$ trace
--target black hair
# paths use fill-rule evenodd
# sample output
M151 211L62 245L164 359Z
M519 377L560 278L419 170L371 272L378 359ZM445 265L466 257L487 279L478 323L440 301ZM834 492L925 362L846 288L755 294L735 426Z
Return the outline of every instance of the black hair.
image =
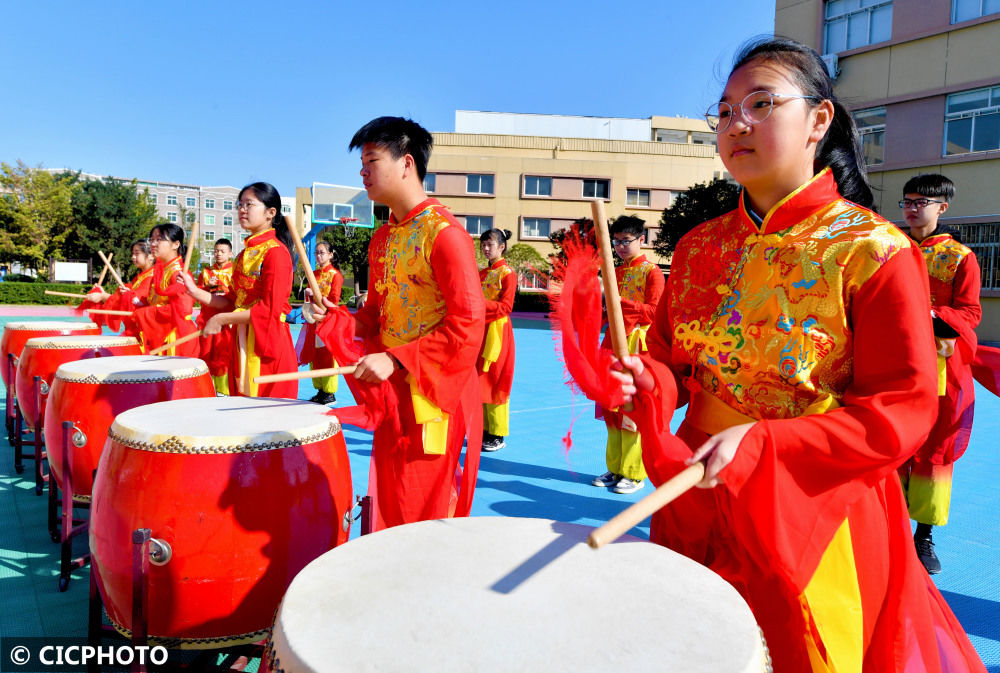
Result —
M221 238L216 240L214 245L226 245L231 251L233 246L230 240L226 238Z
M841 196L868 209L874 208L874 196L868 180L860 138L852 115L835 97L831 77L820 55L813 49L794 40L777 37L756 38L745 44L735 57L732 72L752 61L760 60L785 66L789 76L806 96L814 96L816 100L805 99L806 103L814 107L827 99L833 104L834 116L826 135L818 143L814 165L814 173L830 166Z
M408 154L413 157L418 176L422 182L425 176L433 144L433 137L428 131L414 121L400 117L383 116L369 122L356 132L349 144L349 150L361 149L364 144L371 143L388 151L394 159L399 159Z
M151 255L151 247L150 242L148 238L142 238L134 241L129 248L130 252L134 247L139 246L141 251L144 255Z
M510 238L512 234L509 230L490 229L480 233L480 242L484 242L488 240L492 240L498 245L503 245L503 251L505 254L507 247L507 242Z
M176 242L180 243L178 250L178 255L183 258L186 254L186 247L184 243L184 229L180 226L174 223L161 223L152 228L150 234L150 239L154 233L158 233L163 238L171 242Z
M285 245L289 252L294 257L293 241L289 229L289 225L281 210L281 201L280 194L274 186L265 182L256 182L245 186L239 191L238 201L242 201L243 194L249 190L264 204L265 208L275 208L275 215L271 224L275 230L278 240Z
M622 215L614 220L609 228L609 235L622 234L628 234L637 237L644 235L645 231L645 221L637 217L628 215Z
M331 256L330 264L340 272L339 257L332 243L324 238L316 242L317 250L320 245L326 246Z
M945 176L938 174L918 174L907 181L903 188L903 194L914 193L931 198L942 198L946 203L950 203L955 195L955 187L953 182Z

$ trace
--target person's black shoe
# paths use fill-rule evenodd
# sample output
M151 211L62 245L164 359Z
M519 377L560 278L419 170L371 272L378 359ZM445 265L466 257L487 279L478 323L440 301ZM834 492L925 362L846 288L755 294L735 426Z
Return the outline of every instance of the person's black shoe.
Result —
M934 543L930 537L915 537L914 542L918 557L925 568L929 575L938 574L941 570L941 564L934 550Z

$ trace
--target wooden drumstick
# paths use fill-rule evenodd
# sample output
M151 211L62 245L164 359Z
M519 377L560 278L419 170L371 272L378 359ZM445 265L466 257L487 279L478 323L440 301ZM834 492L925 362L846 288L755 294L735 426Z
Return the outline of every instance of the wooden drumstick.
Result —
M616 278L613 252L603 202L599 200L591 201L592 215L596 231L600 258L602 279L604 290L612 349L616 357L620 360L629 355L619 292Z
M258 384L276 382L306 379L342 375L349 375L354 373L356 366L352 365L350 366L319 369L296 372L290 372L268 375L258 376L254 378L254 383Z
M182 273L186 273L189 269L199 229L199 223L196 219L192 224L191 235L190 234L189 244L185 255Z
M101 258L120 287L126 287L126 285L117 272L111 265L110 259L101 251L99 249L98 254Z
M113 257L114 253L113 252L107 256L107 261L104 265L100 274L97 282L97 286L101 286L104 280L110 265L110 261Z
M313 302L322 307L322 302L324 298L309 262L306 251L298 232L294 224L289 222L286 217L286 223L301 263L310 289L313 295Z
M196 331L170 342L153 349L148 352L149 355L156 355L169 349L199 338L202 334L202 330L196 330Z
M84 298L88 296L87 294L81 294L65 292L49 290L44 290L44 295L75 298Z
M84 309L89 314L107 315L124 316L132 316L134 313L131 311L116 310L102 309Z
M698 462L688 467L660 486L651 494L635 503L592 532L588 538L588 545L596 549L616 540L633 527L693 487L704 478L705 470L704 463Z

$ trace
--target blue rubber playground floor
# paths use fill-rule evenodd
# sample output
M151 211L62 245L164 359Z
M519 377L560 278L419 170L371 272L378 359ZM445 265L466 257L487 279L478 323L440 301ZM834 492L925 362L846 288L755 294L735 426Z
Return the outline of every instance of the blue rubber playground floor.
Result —
M511 433L503 450L483 454L472 515L534 517L597 526L652 490L649 486L626 497L590 485L591 478L604 472L604 424L593 417L593 405L565 386L562 366L556 357L547 320L518 319L514 320L517 360L511 406ZM977 386L976 419L969 450L955 468L951 522L933 533L944 571L934 578L991 673L1000 673L1000 496L993 486L1000 473L1000 400ZM87 570L76 570L67 593L58 592L58 546L48 539L45 498L34 495L30 460L22 476L13 471L13 448L0 461L0 636L85 636L87 625ZM354 491L363 495L367 485L370 434L345 426L344 435L350 456ZM346 385L340 384L338 404L353 404ZM314 392L308 379L301 384L299 398L310 398ZM655 602L656 596L632 597L630 604L638 609L642 601ZM562 440L572 424L573 445L567 452ZM631 532L648 538L648 520ZM4 316L0 306L0 327L9 320L29 318Z

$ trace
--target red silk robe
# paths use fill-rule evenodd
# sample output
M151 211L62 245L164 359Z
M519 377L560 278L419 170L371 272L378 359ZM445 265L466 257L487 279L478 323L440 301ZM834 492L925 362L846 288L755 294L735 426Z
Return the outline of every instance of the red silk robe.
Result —
M299 365L312 364L314 369L319 369L333 367L333 359L329 349L316 344L316 325L307 323L303 328L303 335L301 339L302 348L298 356ZM325 298L335 305L340 305L344 280L343 274L331 264L327 264L324 268L314 270L317 283Z
M192 333L197 329L192 317L194 299L188 295L184 286L176 281L176 275L182 273L183 259L178 256L167 262L157 261L153 269L153 275L146 301L148 305L135 310L134 318L142 334L142 341L147 352ZM197 340L187 342L164 354L188 357L198 357L200 349Z
M133 311L137 308L144 305L149 294L153 276L154 268L152 267L144 271L140 271L128 285L119 288L106 300L101 308L107 310ZM109 315L94 315L90 318L99 325L107 325L111 330L116 332L124 326L123 336L140 337L139 327L132 318ZM83 306L87 305L86 301Z
M517 289L517 275L509 266L503 258L479 272L479 276L485 299L486 311L485 315L486 327L483 343L483 350L480 354L478 364L479 379L483 403L494 404L502 404L508 401L512 390L515 359L514 336L510 317ZM487 348L494 349L493 340L499 341L499 352L486 354ZM486 368L484 354L495 358ZM490 335L491 330L495 333Z
M434 199L426 199L398 222L394 218L375 232L369 248L370 285L368 302L355 314L357 334L365 339L367 352L386 352L402 365L388 381L399 403L374 428L369 493L374 496L377 528L387 527L422 520L469 515L478 468L482 426L482 409L476 366L484 328L484 300L478 279L473 247L469 235L444 206ZM434 421L420 425L415 415L415 402L427 413L447 414L446 438L434 443L426 441ZM464 438L468 437L464 469L458 464Z
M224 376L228 369L228 364L232 356L231 351L233 344L233 331L231 326L225 326L219 334L201 337L199 341L200 347L199 357L206 362L213 377ZM231 261L221 266L214 264L202 270L197 284L199 288L214 295L227 295L232 284L234 266ZM208 320L221 311L203 305L197 319L198 328L203 329Z
M234 326L234 342L229 368L229 394L256 397L272 397L297 398L298 381L289 381L261 384L252 383L255 376L297 371L294 347L285 317L290 309L288 301L293 283L293 266L290 252L277 238L273 228L245 239L245 246L234 261L233 282L226 297L234 304L234 312L250 311L250 324Z
M725 427L755 421L715 489L694 489L653 516L650 538L701 562L732 583L748 602L764 632L777 671L810 671L818 660L841 670L884 672L986 671L966 635L915 556L907 509L895 470L916 449L930 428L936 407L936 367L932 334L925 318L929 311L927 274L918 250L899 230L873 213L842 199L827 168L773 208L758 227L743 207L699 226L681 240L674 255L666 296L659 306L645 359L660 385L635 399L646 467L656 484L679 472L690 452L649 419L664 418L656 392L678 376L693 398L678 434L692 449Z
M927 440L917 452L917 459L938 465L949 464L961 457L968 445L974 413L974 385L971 366L976 354L978 339L974 331L981 319L982 313L980 302L980 267L973 252L967 247L951 238L950 234L934 234L919 243L929 275L932 313L959 334L955 342L953 354L945 359L945 394L939 397L939 409L936 421Z

